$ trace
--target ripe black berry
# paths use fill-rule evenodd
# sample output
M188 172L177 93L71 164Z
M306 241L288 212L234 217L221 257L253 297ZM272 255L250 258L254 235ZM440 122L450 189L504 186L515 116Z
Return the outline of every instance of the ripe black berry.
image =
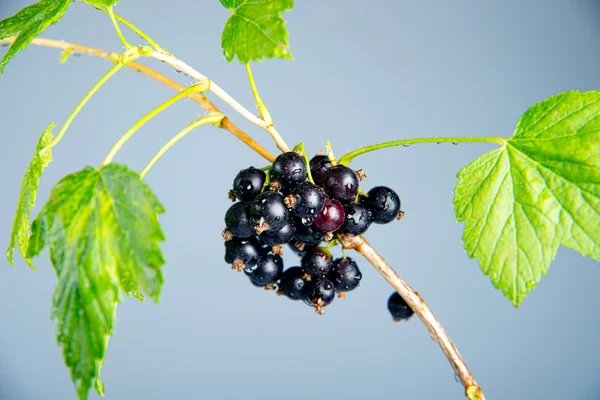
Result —
M296 229L292 220L289 220L280 230L274 233L270 233L266 231L259 235L260 241L264 244L268 246L275 246L287 243L291 241L294 236Z
M368 193L368 198L361 197L360 201L371 211L373 220L374 223L385 224L390 222L397 218L400 212L401 202L399 197L396 192L389 188L380 186L371 189Z
M241 271L245 268L251 267L257 264L262 254L263 250L256 240L252 238L248 239L243 239L235 238L225 242L225 262L232 265L233 269Z
M245 202L238 202L231 206L226 213L225 218L225 224L234 237L241 238L248 238L254 235L254 229L251 225L249 219L249 203Z
M291 189L301 182L305 181L307 178L307 167L304 158L300 155L294 152L287 152L278 156L273 163L271 171L271 181L279 183L282 187Z
M245 273L253 284L259 287L263 287L273 283L281 277L284 265L282 258L278 255L271 254L267 254L262 256L257 265L244 269Z
M332 263L332 259L330 255L322 249L316 247L312 247L307 249L302 259L301 265L304 271L312 276L324 275L328 273L331 267Z
M304 287L303 293L305 302L314 307L319 314L323 314L324 307L330 304L334 300L336 292L334 284L329 279L322 277L308 281Z
M372 216L368 208L361 204L357 203L350 203L344 206L345 218L344 223L341 229L344 232L356 235L360 235L367 231L372 221Z
M319 186L323 186L325 182L326 176L330 169L333 167L328 157L324 155L317 155L310 160L310 168L312 177L314 182Z
M236 198L242 201L251 201L259 194L260 194L266 179L266 175L264 171L250 166L249 168L239 171L234 180L232 192Z
M319 230L323 232L333 232L339 229L343 225L345 217L344 209L340 202L334 199L329 199L327 196L325 200L325 205L321 213L316 216L314 220L314 226Z
M362 275L355 261L350 257L335 259L328 275L328 278L334 283L335 287L338 292L346 292L351 291L358 287L359 283L362 278Z
M295 220L296 231L294 237L298 241L308 246L315 246L319 245L324 238L324 233L316 229L315 225L307 225L303 224L301 220Z
M280 289L283 294L287 297L293 300L300 300L304 298L303 291L306 284L305 275L307 274L299 267L293 267L284 271L281 277L280 284Z
M326 176L324 184L325 192L332 198L338 200L343 203L347 203L355 200L359 186L359 182L357 174L351 169L341 164L330 169Z
M288 211L283 201L283 196L277 192L263 192L256 197L250 204L249 210L250 218L250 222L259 234L265 231L271 233L275 233L284 227L287 222L288 215Z
M412 316L414 312L396 291L390 297L388 301L388 309L392 316L395 322L399 322L402 320L408 320Z
M325 195L321 188L308 182L303 182L296 186L290 195L285 198L286 205L290 208L293 214L297 217L313 218L323 210Z

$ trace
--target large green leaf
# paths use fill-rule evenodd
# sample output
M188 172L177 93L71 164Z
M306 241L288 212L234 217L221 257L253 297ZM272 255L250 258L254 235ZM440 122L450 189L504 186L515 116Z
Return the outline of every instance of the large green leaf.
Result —
M258 61L267 58L279 57L285 59L292 59L287 40L288 32L285 26L285 21L280 14L293 8L294 0L220 0L223 6L231 10L232 14L225 26L222 36L222 47L226 58L229 63L237 56L240 62L245 64L251 61Z
M52 132L55 124L50 124L42 134L37 144L34 156L29 165L22 182L12 229L9 246L7 250L7 259L12 266L15 246L18 246L19 251L29 265L33 268L33 264L27 256L27 252L29 244L30 230L30 219L32 208L34 207L39 183L43 171L52 160L52 156L51 149L47 147L53 137Z
M59 280L53 298L52 318L57 322L57 337L80 399L85 399L99 374L109 338L113 329L117 302L122 298L121 294L135 294L142 291L157 302L163 280L161 266L165 263L158 244L165 239L158 221L158 214L165 210L139 176L122 165L111 164L100 169L88 167L81 171L67 176L54 187L48 201L33 224L28 256L33 257L39 254L47 245ZM97 380L96 387L101 390L102 383Z
M582 93L572 91L557 95L533 106L521 117L512 136L503 147L481 156L458 173L459 182L455 190L454 205L458 221L466 223L463 237L468 254L479 259L482 270L491 277L493 283L517 306L547 271L560 244L570 247L584 255L600 261L600 92L595 91Z
M60 20L71 4L71 0L41 0L36 3L24 8L13 16L0 21L0 39L4 39L12 36L19 35L16 39L2 59L0 61L0 74L3 74L4 69L17 53L25 48L39 35L47 28Z

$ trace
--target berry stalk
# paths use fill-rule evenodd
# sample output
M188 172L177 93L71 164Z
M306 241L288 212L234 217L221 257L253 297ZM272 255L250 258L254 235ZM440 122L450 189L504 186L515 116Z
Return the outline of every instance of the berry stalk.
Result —
M424 143L451 143L455 144L462 143L490 142L495 143L501 146L505 146L507 139L499 137L434 137L430 138L422 138L408 139L385 142L363 147L345 154L338 159L338 164L347 165L355 158L360 155L386 148L400 146L409 146L413 144Z
M343 246L348 249L353 249L364 256L384 277L394 288L423 322L428 329L432 338L439 344L465 388L465 395L471 400L486 400L483 392L472 375L458 350L440 323L420 295L411 288L395 271L385 260L362 236L344 235L340 235L339 239Z

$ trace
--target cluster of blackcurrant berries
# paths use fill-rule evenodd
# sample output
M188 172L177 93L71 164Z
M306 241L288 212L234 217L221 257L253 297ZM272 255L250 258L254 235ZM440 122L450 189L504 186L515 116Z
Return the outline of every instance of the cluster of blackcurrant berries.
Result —
M359 189L359 182L366 176L361 170L357 171L343 165L333 165L327 156L317 155L307 164L305 156L294 152L287 152L278 156L270 167L263 170L252 167L239 171L233 182L233 187L229 194L232 201L239 200L227 210L225 217L226 228L223 232L225 243L225 260L233 269L244 272L255 286L277 289L277 293L294 300L303 300L322 314L324 307L331 303L337 293L341 296L357 287L362 276L356 262L348 256L333 260L329 250L335 233L358 235L365 233L372 223L385 224L403 216L399 196L391 189L382 186L374 187L367 194ZM285 270L281 256L286 243L302 258L301 265ZM318 246L329 241L329 246Z

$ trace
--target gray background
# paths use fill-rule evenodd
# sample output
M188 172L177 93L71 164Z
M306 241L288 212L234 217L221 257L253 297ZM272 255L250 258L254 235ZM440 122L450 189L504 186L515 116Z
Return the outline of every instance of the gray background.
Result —
M204 127L167 154L146 178L169 210L161 219L168 236L166 282L160 306L128 301L119 308L118 321L102 373L108 399L165 399L170 398L249 399L462 399L462 391L442 353L418 319L393 325L385 307L391 288L362 258L363 284L344 301L336 301L322 318L304 306L256 289L224 264L220 233L228 203L225 193L238 169L267 163L226 132ZM331 139L338 154L377 141L424 136L510 135L517 119L530 105L560 91L600 89L600 8L596 1L381 1L368 2L301 1L287 17L295 62L269 61L255 66L255 76L278 127L291 145L302 140L313 153ZM461 244L462 225L455 223L451 202L456 172L492 145L417 145L363 156L355 165L368 171L367 187L383 183L399 190L407 216L401 223L377 227L367 234L373 244L423 296L448 330L489 399L600 399L600 351L597 340L600 334L599 265L562 247L550 271L518 311L483 276L476 261L468 259ZM0 80L2 133L0 224L7 242L20 181L40 133L51 120L60 125L84 93L110 66L108 62L81 56L60 66L56 49L31 48L19 55ZM0 400L72 399L75 395L49 320L50 302L56 279L45 252L34 273L19 259L14 271L3 261L0 270ZM253 100L241 65L227 65L220 52L220 32L229 14L216 0L123 1L118 9L176 55L205 73L252 110ZM112 144L133 122L173 93L164 86L131 71L124 71L102 88L72 125L41 182L40 204L63 175L100 162ZM177 105L152 121L128 143L116 159L139 170L169 137L204 111L189 101ZM122 48L105 15L77 2L60 23L44 35L113 50ZM267 134L239 118L224 104L223 109L249 133L273 150ZM30 1L1 0L0 17L11 15ZM171 73L184 84L190 79ZM297 262L288 254L287 265Z

